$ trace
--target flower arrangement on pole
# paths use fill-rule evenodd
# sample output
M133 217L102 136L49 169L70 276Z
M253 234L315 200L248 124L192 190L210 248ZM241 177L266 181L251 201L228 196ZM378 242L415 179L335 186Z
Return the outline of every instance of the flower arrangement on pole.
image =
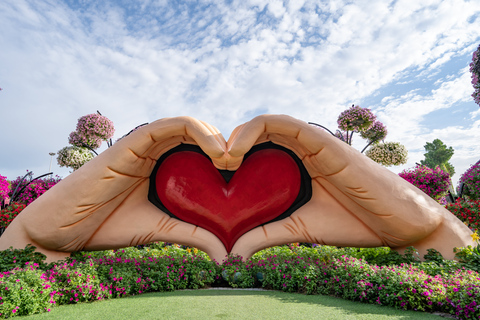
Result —
M475 103L476 103L480 105L480 44L475 52L474 50L472 61L470 64L471 80L474 90L474 94L473 92L472 96L474 99Z
M386 142L382 143L379 143L371 147L365 154L370 158L376 162L388 167L389 166L394 166L402 164L406 164L408 159L408 152L406 148L401 144L397 142Z
M57 163L61 167L69 167L75 170L79 169L82 166L89 161L95 157L90 150L84 147L71 146L67 146L58 151Z
M342 112L339 116L337 121L338 127L341 130L346 131L346 141L350 146L352 142L352 137L354 132L363 132L369 129L373 124L377 117L372 113L370 109L364 108L357 106L352 105L352 107Z
M381 122L376 119L376 115L369 109L353 105L350 108L341 112L337 120L338 128L335 133L321 125L311 122L310 123L326 130L336 137L352 146L353 133L358 133L363 139L367 140L367 144L360 153L363 153L369 146L370 148L365 154L376 162L385 166L399 165L407 163L408 150L401 144L397 142L385 142L381 143L386 137L388 133L386 126Z
M76 131L71 132L68 139L71 146L65 147L58 152L57 163L62 167L69 167L76 170L94 157L97 153L95 150L101 146L102 141L106 141L109 148L112 144L112 138L115 131L113 122L99 112L83 116L79 118L76 127Z

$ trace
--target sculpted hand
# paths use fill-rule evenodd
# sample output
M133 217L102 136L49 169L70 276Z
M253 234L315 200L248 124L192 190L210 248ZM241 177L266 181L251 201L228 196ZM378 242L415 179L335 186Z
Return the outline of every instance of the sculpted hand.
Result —
M162 154L181 143L199 145L219 168L227 168L230 162L241 161L241 157L236 160L225 154L226 144L224 139L217 129L205 123L192 118L181 117L160 120L141 128L121 140L63 180L27 207L12 223L0 239L0 251L11 246L21 248L30 243L46 254L50 261L65 257L70 252L80 250L98 250L125 247L161 240L180 243L196 247L208 253L212 259L222 260L226 254L225 248L218 238L209 231L188 223L170 217L148 201L149 177L156 163Z
M258 117L235 129L227 143L229 155L236 158L243 156L253 145L269 141L293 150L302 161L312 179L313 196L311 200L287 218L255 228L240 237L232 249L232 253L239 254L245 258L266 247L295 242L307 242L339 246L373 247L380 246L389 246L401 251L408 246L414 246L422 253L426 253L426 249L435 248L450 260L454 257L452 248L473 244L470 230L447 210L421 191L397 175L373 161L350 146L320 129L288 116L276 115L265 115Z

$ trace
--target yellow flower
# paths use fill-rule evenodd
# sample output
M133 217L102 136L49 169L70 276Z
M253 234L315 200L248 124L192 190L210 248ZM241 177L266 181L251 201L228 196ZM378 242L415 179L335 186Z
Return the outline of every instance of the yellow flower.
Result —
M191 253L191 249L189 248L186 249L188 253Z
M472 240L475 242L480 240L480 237L477 233L476 231L475 233L471 234Z

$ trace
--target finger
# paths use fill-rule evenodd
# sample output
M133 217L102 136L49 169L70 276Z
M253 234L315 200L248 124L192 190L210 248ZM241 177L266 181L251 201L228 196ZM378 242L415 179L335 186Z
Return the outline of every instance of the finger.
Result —
M178 117L174 118L166 118L155 121L146 126L142 127L117 143L123 146L131 149L135 154L146 157L150 152L150 148L156 143L174 136L185 136L192 137L198 144L203 146L202 148L208 155L219 156L224 152L224 148L218 139L220 134L213 126L208 126L203 122L190 117Z
M235 134L231 136L227 143L229 147L229 154L235 157L239 157L242 156L249 151L263 133L280 133L287 136L293 137L297 137L299 130L296 124L303 123L302 121L283 115L263 115L255 118L236 129Z

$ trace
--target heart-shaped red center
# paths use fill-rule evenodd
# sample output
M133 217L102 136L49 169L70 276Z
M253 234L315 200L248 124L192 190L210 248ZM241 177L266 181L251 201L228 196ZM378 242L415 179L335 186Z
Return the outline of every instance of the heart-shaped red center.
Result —
M241 235L254 228L278 217L292 205L299 193L301 182L301 174L296 162L286 153L277 149L264 149L253 153L245 159L240 168L236 171L231 180L227 183L220 173L206 157L199 153L191 151L182 151L171 154L162 162L155 177L156 188L159 199L168 210L178 218L184 221L201 227L215 234L223 243L228 253Z

